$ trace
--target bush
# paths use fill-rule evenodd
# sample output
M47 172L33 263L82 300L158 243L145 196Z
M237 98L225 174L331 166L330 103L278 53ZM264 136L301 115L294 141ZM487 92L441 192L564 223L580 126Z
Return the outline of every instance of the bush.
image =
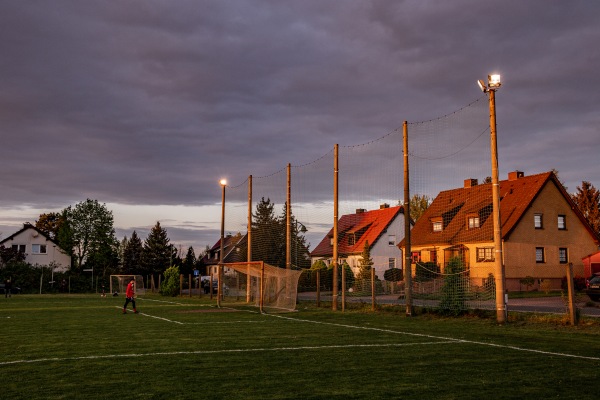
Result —
M402 281L403 279L403 274L402 269L396 268L391 268L385 271L384 272L384 278L386 281L395 282Z
M179 267L173 266L167 269L164 274L164 280L161 284L160 293L164 296L171 296L173 297L179 294L179 277L180 276Z
M586 289L586 280L584 277L578 276L573 278L574 284L574 290L577 291L582 291ZM565 291L569 290L568 289L567 277L565 276L564 275L561 281L561 288Z
M462 261L459 257L453 257L450 260L445 270L444 284L441 290L441 300L439 306L439 311L446 314L455 315L459 315L467 310L466 299L467 285L468 279L464 275L465 267Z
M415 279L414 277L415 282L426 282L434 279L440 275L440 269L439 265L433 262L426 262L424 263L417 263L415 271Z

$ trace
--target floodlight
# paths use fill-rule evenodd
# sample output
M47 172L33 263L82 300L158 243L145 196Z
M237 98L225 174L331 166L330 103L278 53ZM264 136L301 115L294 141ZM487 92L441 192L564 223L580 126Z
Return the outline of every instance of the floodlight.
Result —
M487 86L486 88L485 84L483 80L478 80L477 82L481 90L485 93L487 90Z
M226 179L222 179L219 181L220 185L225 186L227 185L227 181Z
M501 78L499 74L491 74L493 75L488 75L488 84L490 88L499 88L501 85Z

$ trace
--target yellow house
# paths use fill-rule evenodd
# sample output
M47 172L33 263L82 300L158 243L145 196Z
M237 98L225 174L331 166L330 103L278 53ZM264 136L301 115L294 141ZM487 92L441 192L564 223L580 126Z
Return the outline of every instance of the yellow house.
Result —
M526 177L520 170L508 173L508 179L500 182L500 210L503 258L507 290L514 291L527 288L559 289L569 263L573 264L575 276L584 276L583 257L598 250L600 239L585 219L553 172L547 172ZM482 286L490 274L495 275L492 206L492 183L478 185L476 179L466 179L464 187L441 192L415 224L411 232L411 249L413 262L435 262L443 270L451 257L459 256L469 271L471 283ZM398 246L404 250L405 244L403 240ZM525 285L525 277L533 280Z

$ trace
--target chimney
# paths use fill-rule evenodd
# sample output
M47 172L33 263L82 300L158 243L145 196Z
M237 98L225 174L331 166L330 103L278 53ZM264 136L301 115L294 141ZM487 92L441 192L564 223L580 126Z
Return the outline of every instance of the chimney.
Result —
M390 205L386 203L384 203L380 205L380 209L386 209L390 207Z
M519 179L520 178L524 177L524 173L521 171L515 170L517 171L509 172L508 175L508 180L510 181L514 181Z
M478 185L478 180L473 178L469 178L464 180L464 188L469 188Z
M356 214L360 214L365 212L367 210L360 208L358 209L356 209Z

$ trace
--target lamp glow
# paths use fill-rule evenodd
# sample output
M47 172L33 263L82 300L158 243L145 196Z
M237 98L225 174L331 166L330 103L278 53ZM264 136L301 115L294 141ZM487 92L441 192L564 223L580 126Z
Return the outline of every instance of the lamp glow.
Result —
M227 181L226 179L222 179L219 181L220 185L225 186L227 185Z
M501 86L501 76L498 74L491 74L493 75L488 75L488 84L490 88L497 88Z

